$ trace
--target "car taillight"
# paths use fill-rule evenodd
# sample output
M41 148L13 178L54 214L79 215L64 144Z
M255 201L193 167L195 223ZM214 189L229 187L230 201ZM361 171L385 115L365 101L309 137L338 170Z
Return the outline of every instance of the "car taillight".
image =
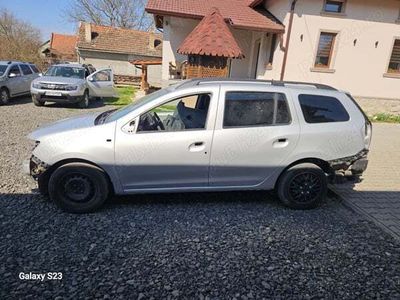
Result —
M371 122L367 119L366 118L365 125L365 135L364 139L365 143L365 148L368 149L370 148L370 146L372 138L372 126Z

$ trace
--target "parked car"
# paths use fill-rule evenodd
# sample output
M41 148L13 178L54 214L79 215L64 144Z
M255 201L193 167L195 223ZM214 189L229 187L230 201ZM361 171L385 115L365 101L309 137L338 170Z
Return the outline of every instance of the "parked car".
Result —
M326 197L328 183L339 171L361 175L367 167L367 156L372 134L371 123L350 95L325 85L281 82L221 80L192 80L157 91L122 109L68 119L36 130L28 137L37 144L30 160L25 162L25 171L37 180L42 193L47 193L63 210L79 213L92 211L100 207L112 192L119 195L139 193L254 190L276 190L283 204L296 209L307 209L315 207Z
M33 103L37 106L42 106L47 102L73 103L77 103L80 108L88 108L90 99L96 97L116 97L116 92L114 88L112 69L104 69L97 71L91 66L79 64L58 64L50 67L46 72L43 77L38 78L31 83L31 91Z
M0 61L0 105L9 103L10 98L23 95L30 93L30 87L31 83L35 78L39 77L40 72L38 68L33 64L15 61Z

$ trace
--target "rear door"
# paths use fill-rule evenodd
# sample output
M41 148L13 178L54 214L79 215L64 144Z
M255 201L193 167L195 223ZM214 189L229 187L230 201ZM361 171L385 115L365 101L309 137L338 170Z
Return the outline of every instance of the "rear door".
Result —
M23 91L24 93L28 93L30 91L30 87L31 83L34 78L34 74L28 64L20 64L20 66L22 73L22 78L21 82L23 87Z
M271 188L272 181L268 181L271 175L284 168L284 162L295 148L299 137L299 125L290 96L281 88L265 87L261 86L252 88L237 86L221 87L221 96L211 154L210 165L210 186L219 187L253 187L259 185L263 188Z
M90 95L101 97L116 97L117 95L116 91L114 87L113 77L113 73L111 69L103 69L93 73L87 77L87 81L90 91Z

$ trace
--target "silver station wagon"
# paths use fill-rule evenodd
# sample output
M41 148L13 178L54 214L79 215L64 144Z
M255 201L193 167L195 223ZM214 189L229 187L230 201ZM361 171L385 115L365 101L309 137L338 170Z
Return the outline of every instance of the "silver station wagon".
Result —
M112 193L117 195L141 193L225 191L240 190L275 190L284 205L297 209L307 209L315 207L326 197L328 184L338 172L360 176L367 167L367 156L372 134L371 123L350 95L328 86L316 84L287 82L210 79L186 81L151 94L121 109L67 119L34 131L29 137L35 144L31 158L23 164L25 171L38 181L39 190L50 197L64 211L79 213L90 212L99 208Z

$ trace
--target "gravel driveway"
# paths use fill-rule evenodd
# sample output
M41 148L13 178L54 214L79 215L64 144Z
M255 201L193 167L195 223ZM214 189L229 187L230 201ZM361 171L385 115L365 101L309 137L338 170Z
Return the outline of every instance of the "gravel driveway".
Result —
M372 224L342 206L337 199L331 198L318 209L310 211L294 211L283 208L272 195L261 193L211 193L136 196L112 199L98 214L74 215L61 212L52 203L31 191L36 185L20 174L20 162L27 157L30 149L24 137L38 125L85 112L79 109L54 107L35 108L28 99L16 99L11 105L0 107L1 152L0 163L0 299L37 298L77 298L162 299L167 298L232 299L274 298L295 299L326 298L346 299L363 298L400 299L400 244ZM63 272L63 280L28 281L18 279L20 272L28 273ZM99 106L89 111L110 109Z

